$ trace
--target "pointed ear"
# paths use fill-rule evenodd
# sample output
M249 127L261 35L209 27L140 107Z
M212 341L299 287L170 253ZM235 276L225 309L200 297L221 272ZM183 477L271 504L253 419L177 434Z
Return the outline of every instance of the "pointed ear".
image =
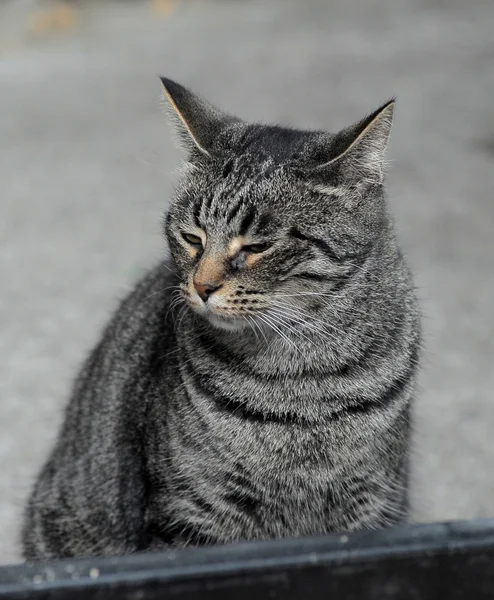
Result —
M161 81L164 88L164 93L172 120L174 121L181 141L192 156L212 157L215 153L214 146L218 136L225 127L238 119L223 113L210 104L179 84L169 79L162 77Z
M392 99L366 118L336 135L331 142L331 152L333 158L315 168L312 172L318 179L326 174L328 180L336 181L338 185L347 186L359 186L367 184L381 184L384 178L385 154L392 124L395 100Z

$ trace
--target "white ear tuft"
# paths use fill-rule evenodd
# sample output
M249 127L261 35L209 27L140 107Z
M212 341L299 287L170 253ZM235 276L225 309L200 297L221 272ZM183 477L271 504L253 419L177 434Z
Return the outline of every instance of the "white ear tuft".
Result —
M385 104L371 115L354 126L342 132L349 142L347 148L327 164L343 161L346 169L348 169L353 179L357 176L368 182L382 183L384 177L385 161L385 154L393 120L394 106L394 99Z
M218 135L226 125L236 120L235 118L225 114L181 85L167 78L160 78L164 88L164 95L169 113L176 126L182 145L193 154L198 152L203 156L210 157L214 152L213 147Z

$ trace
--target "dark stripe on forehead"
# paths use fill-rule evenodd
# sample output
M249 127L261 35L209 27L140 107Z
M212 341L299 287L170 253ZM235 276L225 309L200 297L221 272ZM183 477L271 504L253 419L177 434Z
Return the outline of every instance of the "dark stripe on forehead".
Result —
M223 168L222 175L224 179L229 176L232 171L233 167L233 163L234 163L233 159L229 159L224 165Z
M201 207L200 212L205 217L207 214L211 206L213 199L213 194L211 193L204 198L203 198Z
M277 230L278 226L278 219L274 215L269 212L264 212L259 218L255 226L255 233L259 235L269 235L273 233Z
M244 216L241 223L239 231L239 235L244 236L251 226L254 220L256 215L255 210L253 206L249 206L247 212Z
M202 200L196 200L193 206L193 216L194 222L197 227L201 228L200 216L202 205Z
M230 210L230 211L227 216L226 220L226 224L230 224L235 218L244 204L244 200L242 198L238 199L236 203Z
M208 205L208 218L216 219L221 216L228 215L231 210L238 212L244 202L246 197L242 190L251 182L248 174L243 173L233 166L233 174L228 177L228 182L218 188L213 195ZM232 201L237 201L235 205L230 210L229 205ZM233 221L234 216L228 221Z

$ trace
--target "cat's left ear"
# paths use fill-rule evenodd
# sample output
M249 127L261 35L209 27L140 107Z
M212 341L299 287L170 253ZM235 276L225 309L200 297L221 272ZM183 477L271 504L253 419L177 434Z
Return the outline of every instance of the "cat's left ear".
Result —
M344 187L361 187L370 184L381 184L384 178L385 154L392 124L395 100L392 99L367 117L356 124L342 131L332 138L328 146L327 150L331 157L327 162L323 162L311 170L311 176L322 182L326 181L330 187L335 184ZM318 148L318 155L319 161L324 155L324 149Z
M223 129L237 119L220 111L209 103L179 84L169 79L162 77L161 81L163 85L165 95L172 119L176 125L180 140L185 148L189 153L189 158L193 161L194 157L198 158L211 157L215 155L215 142Z

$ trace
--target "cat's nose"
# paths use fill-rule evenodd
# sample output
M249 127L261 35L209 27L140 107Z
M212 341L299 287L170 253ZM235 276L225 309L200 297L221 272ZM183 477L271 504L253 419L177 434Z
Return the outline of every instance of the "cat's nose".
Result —
M193 285L201 299L205 302L207 302L210 295L221 287L221 284L219 285L208 283L199 283L193 280Z

